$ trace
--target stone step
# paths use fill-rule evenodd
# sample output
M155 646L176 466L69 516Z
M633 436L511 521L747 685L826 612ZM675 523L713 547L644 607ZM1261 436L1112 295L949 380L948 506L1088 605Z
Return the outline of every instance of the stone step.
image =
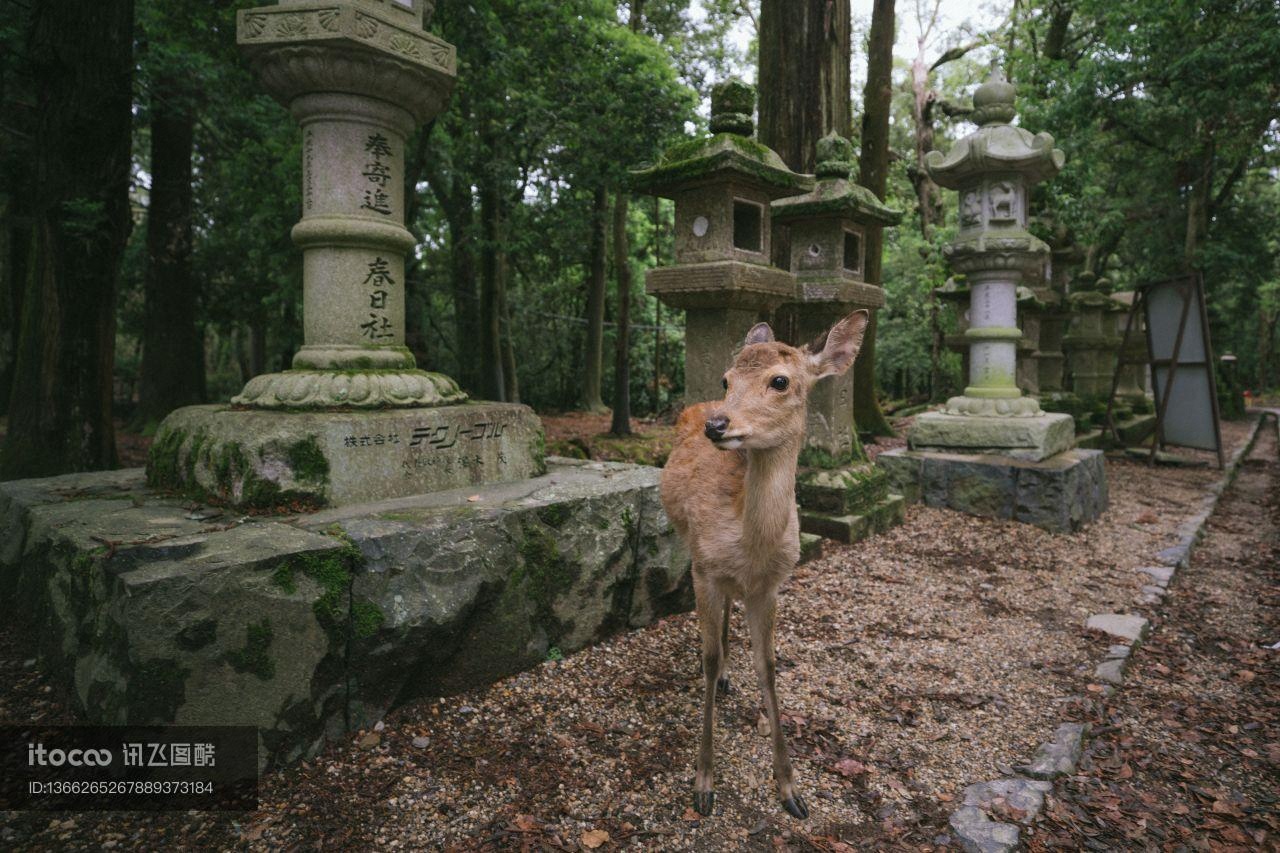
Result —
M891 494L863 514L834 515L802 509L800 513L800 525L803 533L809 533L848 544L857 542L901 524L905 516L905 500L901 495Z

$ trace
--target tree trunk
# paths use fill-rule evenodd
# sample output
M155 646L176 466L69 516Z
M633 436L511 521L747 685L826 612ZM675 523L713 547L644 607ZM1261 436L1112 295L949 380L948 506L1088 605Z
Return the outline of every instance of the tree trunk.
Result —
M848 138L852 135L851 102L851 33L849 0L762 0L760 14L759 65L759 141L775 150L791 170L809 173L814 172L817 139L833 131Z
M505 229L501 234L503 241L497 255L497 276L500 317L502 371L504 383L504 401L516 403L520 402L518 377L514 352L513 331L508 294L510 282L510 265L509 256L505 248Z
M497 254L500 231L500 194L491 175L484 175L480 189L482 241L481 251L480 354L480 389L484 399L499 401L504 400L505 384L503 379L500 324L501 308L498 276L500 272Z
M894 34L894 0L875 0L869 36L867 81L864 90L860 183L882 200L886 195L889 159L889 126ZM877 435L893 435L892 430L878 404L875 385L875 338L878 312L872 312L858 359L855 363L854 417L859 430ZM868 283L881 284L883 229L873 228L867 234L865 277Z
M474 209L469 194L464 204L459 205L452 215L448 215L450 239L450 261L451 283L455 317L455 347L458 364L457 382L474 394L480 387L480 376L477 366L479 331L480 326L477 291L477 276L474 233Z
M131 226L129 199L131 141L133 0L103 2L31 4L31 26L25 52L32 67L38 117L31 147L32 240L19 333L7 438L0 452L0 478L17 478L114 467L116 459L112 406L116 290L120 263Z
M197 288L192 272L192 161L194 145L195 114L188 94L176 80L158 80L151 99L151 185L146 238L147 251L144 290L142 358L139 381L139 408L134 423L144 427L153 426L178 407L205 401L204 341L197 320Z
M630 332L629 328L632 276L627 228L629 200L626 191L618 191L615 196L613 219L613 253L617 287L618 304L615 369L615 382L611 430L614 435L624 436L631 434L630 423L631 414L629 344Z
M19 322L26 280L25 261L30 245L30 229L18 219L16 202L6 195L0 198L0 416L7 414L10 393L13 383Z
M925 62L923 38L921 38L917 55L913 61L911 71L913 98L913 116L916 128L915 139L915 169L911 178L916 190L922 236L925 241L929 241L937 207L937 191L925 168L925 156L933 147L934 135L932 116L936 94L929 85L929 69Z
M589 254L589 274L587 284L586 317L586 333L582 393L580 403L582 409L589 411L602 411L604 407L601 393L603 350L603 329L606 289L606 265L608 194L602 185L593 192Z
M851 98L851 24L849 0L762 0L759 33L759 140L776 151L791 170L812 174L816 161L816 141L832 131L846 137L852 137ZM775 226L770 260L783 270L790 266L790 244L788 228Z

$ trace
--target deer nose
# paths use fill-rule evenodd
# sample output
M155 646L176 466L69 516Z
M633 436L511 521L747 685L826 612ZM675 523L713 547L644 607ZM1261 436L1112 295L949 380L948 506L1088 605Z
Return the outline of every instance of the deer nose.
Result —
M705 433L707 437L713 441L718 441L723 438L728 427L729 422L729 418L724 416L715 416L705 421Z

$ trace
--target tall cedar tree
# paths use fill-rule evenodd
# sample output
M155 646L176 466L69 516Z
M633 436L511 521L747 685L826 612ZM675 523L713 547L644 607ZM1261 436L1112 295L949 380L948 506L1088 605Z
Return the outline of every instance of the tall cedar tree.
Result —
M859 183L869 189L881 200L886 198L889 158L889 125L892 90L893 49L895 30L894 0L875 0L868 42L867 79L864 90L864 112L862 120L861 165ZM877 435L893 435L892 430L879 406L875 389L875 337L878 316L873 312L855 367L854 417L859 430ZM874 229L867 235L865 277L868 282L880 283L882 271L883 232Z
M630 362L630 314L632 287L632 276L630 250L627 228L629 212L629 193L623 188L615 194L613 222L613 247L618 305L615 363L614 394L610 432L622 436L631 435ZM636 33L641 32L644 0L629 0L629 28Z
M134 420L142 427L157 423L171 411L185 405L203 402L205 381L203 338L197 320L197 289L192 267L192 166L196 115L192 94L182 82L167 75L153 81L150 96L151 136L151 184L147 220L142 355L139 383L139 409Z
M759 140L775 150L791 170L812 173L816 164L816 141L833 131L849 138L852 134L851 101L851 21L849 0L761 0L759 34ZM790 242L783 228L775 228L772 261L784 269L789 266Z
M30 148L29 198L33 199L31 248L19 332L7 438L0 452L0 477L15 478L114 467L116 460L112 405L116 289L120 263L131 225L129 200L133 58L133 0L69 0L65 2L32 4L25 48L32 70L37 116Z

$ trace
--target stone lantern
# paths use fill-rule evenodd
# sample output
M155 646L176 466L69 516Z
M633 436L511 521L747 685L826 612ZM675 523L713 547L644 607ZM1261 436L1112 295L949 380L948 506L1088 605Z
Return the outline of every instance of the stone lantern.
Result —
M795 280L795 296L778 311L783 337L798 346L822 335L837 321L859 307L872 310L884 305L883 289L864 279L867 232L898 223L901 214L883 205L870 191L850 180L857 163L853 143L834 133L817 142L816 184L810 192L773 201L773 221L790 227L790 268ZM802 532L851 543L901 522L904 506L902 496L889 494L888 476L868 462L858 440L853 415L854 371L816 383L810 393L805 447L800 454L801 467L796 486Z
M795 279L795 297L782 308L789 337L797 344L811 341L856 308L877 309L885 304L882 288L864 279L867 230L898 224L902 214L883 205L870 191L849 179L857 163L852 142L833 133L817 143L816 186L806 194L786 197L772 202L773 221L790 227L790 267ZM852 413L854 371L816 385L811 392L806 447L822 453L842 464L855 460L856 436Z
M1062 345L1068 356L1073 391L1086 407L1104 404L1111 389L1121 340L1116 333L1116 315L1125 309L1103 290L1107 279L1099 279L1094 271L1086 270L1077 275L1071 284L1071 291L1067 299L1070 310L1069 326Z
M930 151L925 164L934 183L959 192L959 234L944 250L953 272L963 275L969 294L967 328L969 383L962 395L948 400L943 410L919 415L908 434L910 449L881 453L876 462L889 471L896 489L921 498L928 504L1029 522L1053 530L1073 530L1100 514L1108 503L1101 451L1074 449L1074 422L1068 414L1043 412L1036 398L1024 395L1018 386L1017 355L1025 336L1018 322L1019 288L1041 286L1050 247L1027 231L1029 188L1057 173L1065 160L1048 133L1034 134L1013 124L1015 89L997 69L974 94L973 119L979 130L958 141L947 155Z
M1014 116L1014 89L997 70L975 93L973 119L981 128L958 142L947 156L931 151L925 162L931 178L940 186L960 192L960 229L957 240L944 249L954 271L965 275L970 294L966 335L969 346L969 383L962 396L949 399L943 412L918 416L909 438L913 447L1001 453L1036 461L1071 447L1074 434L1070 417L1042 412L1035 398L1024 395L1017 385L1017 351L1024 334L1018 325L1018 286L1039 277L1050 248L1027 230L1027 201L1030 186L1056 174L1065 158L1047 133L1034 135L1009 123Z
M426 493L460 486L524 479L543 470L541 425L528 407L496 403L471 404L451 377L419 369L405 342L405 259L416 243L404 223L405 142L413 130L442 111L454 84L457 61L454 46L423 30L432 3L421 0L281 0L279 4L238 11L237 42L266 89L287 108L302 128L302 217L291 233L302 254L304 344L285 371L257 376L226 406L186 407L166 417L156 436L151 484L206 495L236 506L270 505L285 501L323 505Z
M712 92L711 136L681 143L665 152L656 165L632 172L634 189L672 199L675 204L675 265L649 270L645 288L668 305L686 310L685 400L690 403L721 398L723 373L748 329L794 296L793 276L771 265L771 200L810 189L813 179L790 171L775 152L752 139L755 89L736 80L717 85Z

